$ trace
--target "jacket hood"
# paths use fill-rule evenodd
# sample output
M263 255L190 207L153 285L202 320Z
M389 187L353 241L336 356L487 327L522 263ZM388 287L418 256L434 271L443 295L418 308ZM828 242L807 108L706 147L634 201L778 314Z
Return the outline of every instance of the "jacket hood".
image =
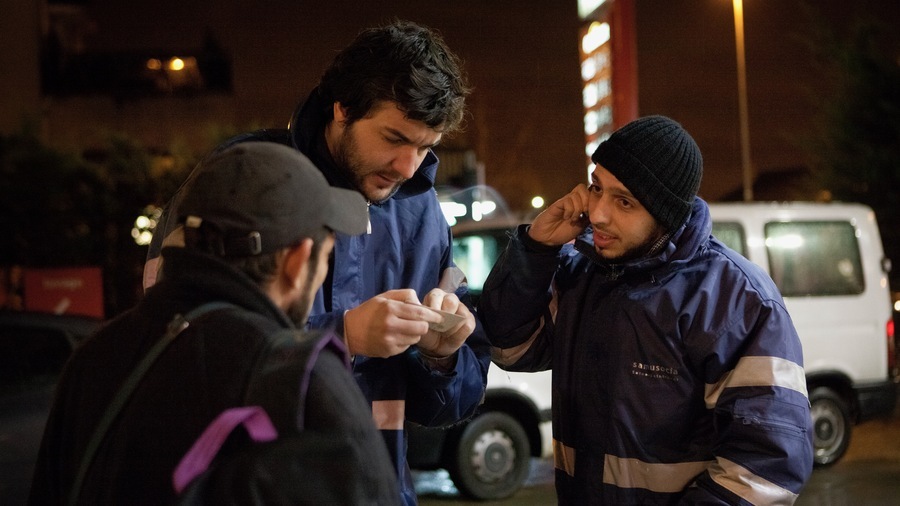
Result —
M290 136L293 146L302 152L311 155L331 185L341 187L355 189L355 185L342 175L334 168L332 159L323 142L319 142L319 137L324 130L325 124L329 121L325 111L326 106L319 95L317 87L311 92L306 101L298 106L293 115L289 126ZM439 161L433 151L429 150L413 177L404 183L393 196L394 199L402 199L421 194L433 189ZM315 158L324 158L319 160Z

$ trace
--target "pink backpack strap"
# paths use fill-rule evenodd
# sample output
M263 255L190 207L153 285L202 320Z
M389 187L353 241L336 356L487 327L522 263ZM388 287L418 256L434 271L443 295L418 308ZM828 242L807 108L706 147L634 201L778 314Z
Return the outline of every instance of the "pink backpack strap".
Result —
M206 471L229 436L238 426L243 425L252 440L258 442L272 441L278 437L277 431L265 411L259 406L233 407L224 411L208 426L181 460L175 469L173 475L173 483L175 491L179 494L198 476Z

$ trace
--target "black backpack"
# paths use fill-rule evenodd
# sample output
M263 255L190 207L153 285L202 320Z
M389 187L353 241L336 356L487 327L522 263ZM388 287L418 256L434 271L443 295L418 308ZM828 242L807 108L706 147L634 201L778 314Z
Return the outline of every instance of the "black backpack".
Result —
M173 473L173 483L183 505L213 504L218 505L293 504L328 505L382 505L401 504L396 475L383 439L372 422L371 411L350 372L347 350L334 333L284 332L276 339L268 360L250 383L244 407L229 409L211 423Z
M258 369L252 374L242 406L226 409L204 431L173 472L173 484L180 504L249 505L309 504L314 505L386 505L401 504L396 474L383 439L373 424L371 410L351 374L348 353L342 341L332 332L306 332L287 328L270 336L268 350ZM192 321L216 311L235 309L233 303L209 302L174 318L163 337L153 346L122 385L103 415L88 444L69 495L69 505L78 502L84 478L109 429L146 373L158 358Z

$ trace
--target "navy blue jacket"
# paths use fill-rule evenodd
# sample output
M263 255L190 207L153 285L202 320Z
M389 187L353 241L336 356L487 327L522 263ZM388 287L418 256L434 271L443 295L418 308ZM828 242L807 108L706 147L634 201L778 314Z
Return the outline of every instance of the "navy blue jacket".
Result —
M331 268L323 288L316 295L309 322L311 328L333 327L342 334L344 312L379 294L392 289L412 288L421 296L438 286L457 295L473 312L463 275L453 262L451 235L433 187L439 159L430 151L415 174L386 203L370 206L371 233L360 236L337 234ZM489 345L476 317L476 329L459 350L455 369L447 374L433 371L419 357L414 347L399 355L385 359L355 356L353 366L354 375L367 400L372 404L373 416L394 460L406 504L417 502L406 458L405 420L430 427L450 425L472 416L483 398L490 361ZM225 146L248 140L266 140L292 145L312 160L333 187L354 188L335 168L324 141L325 107L314 89L309 99L295 114L288 129L259 131L235 137ZM163 231L154 235L157 246L152 245L148 258L153 258L164 237L177 226L172 216L178 200L177 195L168 206L160 226Z
M453 262L450 230L441 210L433 185L438 165L438 158L430 151L414 176L403 185L394 196L383 204L370 206L371 234L350 237L339 235L335 244L334 265L330 272L329 287L317 293L310 319L311 327L333 326L342 331L344 312L385 291L401 288L412 288L421 296L440 284L447 291L454 292L466 303L469 299L463 277ZM427 426L449 425L472 416L483 398L489 363L489 345L478 323L476 329L459 351L455 370L448 374L433 371L423 363L413 348L402 354L385 359L356 356L353 362L354 374L365 396L373 405L373 415L394 457L401 480L401 487L408 504L416 503L406 458L406 440L403 424L404 420ZM324 144L324 106L314 93L293 118L290 129L292 143L321 169L332 186L352 188L351 184L336 171Z
M776 286L762 270L712 237L708 205L697 197L688 224L677 232L661 254L626 264L608 264L594 252L589 233L563 248L543 246L530 239L525 226L520 227L485 283L479 310L493 348L494 362L511 371L553 370L553 426L557 492L560 504L792 504L812 471L812 430L799 338Z

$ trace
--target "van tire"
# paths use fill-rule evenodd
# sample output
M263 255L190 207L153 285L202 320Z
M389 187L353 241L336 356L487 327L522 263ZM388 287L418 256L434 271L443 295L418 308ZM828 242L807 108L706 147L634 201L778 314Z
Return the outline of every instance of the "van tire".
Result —
M526 432L519 422L507 414L499 411L489 411L476 416L463 430L448 468L450 476L459 491L466 496L480 500L491 500L507 498L519 490L523 485L529 474L531 456L530 445Z
M811 390L809 397L813 427L814 443L814 466L819 467L824 467L835 463L845 454L850 442L852 423L850 412L847 402L835 391L827 387L817 387Z

